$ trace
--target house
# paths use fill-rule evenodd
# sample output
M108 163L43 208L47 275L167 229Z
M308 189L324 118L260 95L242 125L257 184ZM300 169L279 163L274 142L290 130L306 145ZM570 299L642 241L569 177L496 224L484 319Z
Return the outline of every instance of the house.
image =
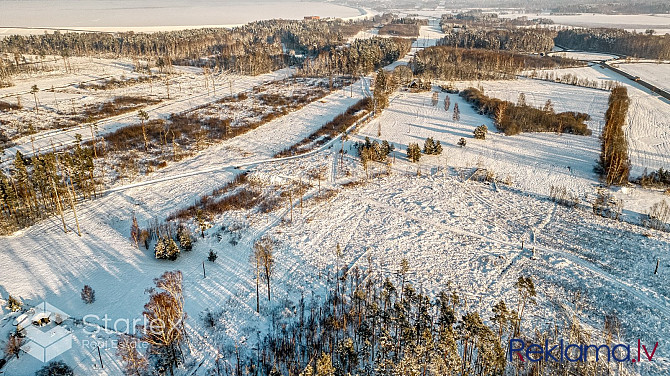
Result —
M320 18L320 16L305 16L304 19L305 21L314 20L319 20Z

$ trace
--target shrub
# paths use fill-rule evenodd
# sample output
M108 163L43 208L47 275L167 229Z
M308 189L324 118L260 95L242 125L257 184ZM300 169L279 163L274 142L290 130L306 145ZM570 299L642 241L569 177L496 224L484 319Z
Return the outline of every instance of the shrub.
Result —
M90 285L85 285L81 292L81 299L87 304L91 304L95 302L95 292Z
M465 139L466 138L460 138L457 144L457 145L461 147L465 147L467 142Z
M73 372L72 368L62 361L52 361L36 372L34 376L74 376L74 372Z
M21 310L22 305L21 301L17 299L10 295L8 298L7 307L8 308L10 312L17 312Z
M208 261L213 262L215 262L218 257L217 253L216 253L211 249L209 250Z

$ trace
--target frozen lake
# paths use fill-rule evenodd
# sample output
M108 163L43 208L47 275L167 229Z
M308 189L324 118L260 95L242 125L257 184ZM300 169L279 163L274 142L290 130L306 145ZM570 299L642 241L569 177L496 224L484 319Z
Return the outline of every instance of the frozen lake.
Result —
M236 25L258 20L277 18L290 19L301 19L305 16L312 16L347 18L359 16L363 11L354 8L323 2L310 2L271 0L261 1L219 0L194 0L188 1L166 0L6 0L0 0L0 26L5 28L0 34L16 33L16 28L33 28L38 27L84 29L109 31L114 30L131 30L146 31L150 29L163 30L178 27Z

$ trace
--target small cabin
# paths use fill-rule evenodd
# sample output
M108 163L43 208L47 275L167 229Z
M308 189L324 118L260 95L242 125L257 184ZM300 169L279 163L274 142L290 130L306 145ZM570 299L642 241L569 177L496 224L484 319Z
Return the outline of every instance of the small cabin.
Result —
M306 21L315 20L319 20L320 18L320 16L305 16L304 19Z

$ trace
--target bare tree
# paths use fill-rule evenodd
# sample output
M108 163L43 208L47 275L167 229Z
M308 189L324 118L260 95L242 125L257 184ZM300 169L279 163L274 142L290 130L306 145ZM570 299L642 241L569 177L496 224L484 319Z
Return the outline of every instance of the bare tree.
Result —
M124 372L128 375L132 375L141 376L148 367L148 362L146 358L140 354L137 348L140 343L138 339L122 333L119 338L117 344L117 355L121 358L124 363Z
M257 299L257 312L259 309L259 284L261 279L266 283L268 300L269 302L271 299L271 278L274 271L274 265L275 263L273 253L275 244L274 241L268 238L262 238L254 244L254 253L252 257L256 268Z
M143 110L138 111L138 116L141 122L142 132L143 135L145 152L149 151L148 150L148 143L145 125L145 121L149 120L149 116L147 112Z
M35 103L35 109L36 113L39 113L38 104L37 93L39 90L38 86L37 85L33 85L30 92L33 94Z
M10 334L7 344L5 346L5 353L8 358L14 356L18 359L19 357L20 351L24 341L19 335L14 334Z
M163 356L170 370L170 375L174 375L174 367L177 363L177 353L180 343L184 337L184 321L187 315L184 311L183 284L183 277L180 271L164 272L161 277L154 280L156 287L163 291L150 290L150 301L145 305L143 314L147 323L144 327L143 340L153 347L154 351Z

